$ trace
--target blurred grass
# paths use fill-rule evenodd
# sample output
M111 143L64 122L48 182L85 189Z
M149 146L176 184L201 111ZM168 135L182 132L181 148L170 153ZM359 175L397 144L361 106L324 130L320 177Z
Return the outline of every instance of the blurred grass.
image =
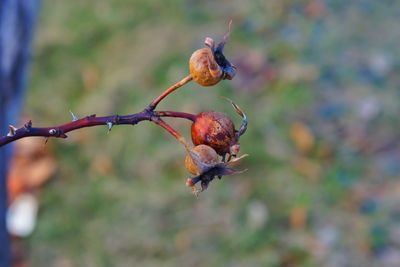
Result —
M201 46L205 36L221 38L230 19L234 20L233 32L226 53L240 69L233 82L225 81L212 88L202 88L192 83L167 98L160 108L193 112L212 109L228 113L239 123L239 119L227 102L217 96L224 95L234 100L249 116L249 130L241 139L241 151L251 155L243 164L248 172L215 182L196 200L184 184L187 174L183 167L184 149L161 129L147 122L133 127L114 127L108 135L105 126L71 133L67 140L49 140L49 146L59 163L59 172L42 192L38 228L26 242L31 266L270 266L378 266L387 260L382 256L397 250L397 240L390 240L382 228L397 229L395 188L399 170L392 159L399 159L396 120L399 109L397 93L399 52L397 42L400 31L393 28L400 5L392 1L238 1L106 1L52 1L44 0L35 44L32 71L25 113L37 125L51 125L70 120L69 109L79 116L134 113L139 111L166 87L188 74L187 60L192 52ZM297 134L290 136L294 122L304 125L314 140L309 150L301 151L296 145ZM185 121L173 121L174 125L189 138L189 124Z

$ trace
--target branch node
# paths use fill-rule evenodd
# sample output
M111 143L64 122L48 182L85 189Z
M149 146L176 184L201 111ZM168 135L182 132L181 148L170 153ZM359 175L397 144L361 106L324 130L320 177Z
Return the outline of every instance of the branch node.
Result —
M153 112L151 112L150 119L150 121L156 122L156 123L160 121L161 120L159 116L158 116Z
M30 119L28 122L24 124L24 128L26 132L30 132L30 131L32 127L32 122Z
M120 120L120 119L119 115L115 115L112 122L114 123L112 124L118 124Z
M49 130L49 134L54 136L63 138L67 138L67 136L63 131L62 129L56 128L58 129L53 128Z

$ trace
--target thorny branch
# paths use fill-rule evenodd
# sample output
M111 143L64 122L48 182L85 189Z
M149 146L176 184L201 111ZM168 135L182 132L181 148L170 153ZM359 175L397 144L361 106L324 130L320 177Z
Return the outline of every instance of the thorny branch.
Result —
M190 75L179 82L165 90L162 94L149 104L149 106L141 112L133 114L120 116L120 115L107 116L97 117L95 114L79 119L71 112L72 118L72 122L66 123L58 126L37 128L33 126L31 121L29 121L19 128L10 125L8 134L4 136L0 136L0 147L22 138L36 136L50 138L50 137L63 138L67 138L67 133L78 129L102 125L107 125L109 132L114 125L134 125L142 121L151 121L165 129L181 142L183 141L178 138L176 130L171 131L172 127L160 119L162 117L171 117L187 119L193 121L195 120L195 115L190 113L171 111L155 111L155 109L160 102L168 95L183 85L191 81Z

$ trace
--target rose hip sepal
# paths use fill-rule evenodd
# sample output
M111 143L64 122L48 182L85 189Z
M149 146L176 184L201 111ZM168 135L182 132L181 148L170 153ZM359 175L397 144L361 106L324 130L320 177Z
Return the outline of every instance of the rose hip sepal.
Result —
M220 176L236 174L241 173L248 169L242 170L238 170L232 167L238 164L241 159L248 156L247 154L241 156L237 158L235 158L228 162L222 162L211 164L205 163L200 159L199 155L198 155L190 150L188 150L188 153L192 159L192 160L197 166L200 174L194 177L187 179L186 184L187 186L192 187L193 191L196 195L201 192L207 189L209 184L216 176ZM194 186L199 182L201 182L201 189L197 190Z

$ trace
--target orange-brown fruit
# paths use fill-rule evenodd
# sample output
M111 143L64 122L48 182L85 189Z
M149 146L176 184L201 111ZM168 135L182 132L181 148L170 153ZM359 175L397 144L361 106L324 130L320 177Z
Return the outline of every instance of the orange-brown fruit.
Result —
M214 85L223 79L227 79L231 80L236 74L236 67L227 60L223 53L223 50L230 33L231 22L229 26L229 31L225 34L223 40L216 45L213 39L208 37L205 39L205 43L206 47L196 50L192 55L189 61L189 68L190 74L194 81L203 86L210 86Z
M223 113L211 111L206 111L198 114L191 128L191 134L192 140L195 145L203 144L212 147L219 155L223 156L227 153L231 153L230 149L233 145L235 148L238 144L233 123L227 115Z
M194 147L191 151L195 153L199 156L200 161L206 164L215 164L219 162L219 158L215 150L209 146L205 145L199 145ZM196 165L192 158L189 154L187 154L185 160L185 166L190 173L194 175L199 175L200 171L199 166Z
M191 55L189 62L189 68L190 74L194 81L203 86L211 86L217 84L223 77L223 72L220 67L215 60L213 52L210 47L206 47L197 50Z

